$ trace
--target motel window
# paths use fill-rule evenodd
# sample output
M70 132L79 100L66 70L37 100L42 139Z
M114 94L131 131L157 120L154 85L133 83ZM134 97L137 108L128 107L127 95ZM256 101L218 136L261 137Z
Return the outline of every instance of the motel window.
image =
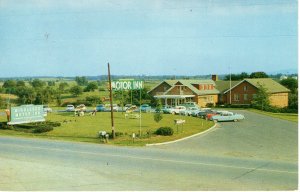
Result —
M239 101L239 94L234 94L234 101Z
M244 101L247 101L248 99L248 94L244 94Z
M199 90L202 90L203 89L203 85L199 85Z
M207 90L207 85L204 85L204 90Z

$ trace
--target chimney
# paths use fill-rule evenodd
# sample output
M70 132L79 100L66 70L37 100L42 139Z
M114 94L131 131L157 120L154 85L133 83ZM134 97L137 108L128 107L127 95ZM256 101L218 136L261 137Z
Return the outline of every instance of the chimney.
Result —
M212 75L211 79L214 81L218 81L218 76L214 74L215 75Z

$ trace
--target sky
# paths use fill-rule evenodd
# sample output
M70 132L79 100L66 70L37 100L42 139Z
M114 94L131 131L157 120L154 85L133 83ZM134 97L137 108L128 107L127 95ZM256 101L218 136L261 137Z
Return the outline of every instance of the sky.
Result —
M116 75L196 75L221 74L262 71L269 73L278 72L285 70L298 70L298 4L296 0L153 0L26 0L0 0L0 77L49 76L94 76L107 74L107 62L111 67L111 74Z

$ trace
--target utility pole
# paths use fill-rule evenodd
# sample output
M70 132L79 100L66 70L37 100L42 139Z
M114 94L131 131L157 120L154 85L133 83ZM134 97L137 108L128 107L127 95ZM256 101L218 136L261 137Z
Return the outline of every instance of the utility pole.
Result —
M113 108L112 93L111 79L110 72L110 65L108 62L108 75L109 83L110 99L111 115L111 120L112 132L112 136L114 140L115 137L115 132L114 125L113 112Z
M232 102L231 89L232 85L231 78L231 66L229 65L230 79L230 102L229 102L231 106Z

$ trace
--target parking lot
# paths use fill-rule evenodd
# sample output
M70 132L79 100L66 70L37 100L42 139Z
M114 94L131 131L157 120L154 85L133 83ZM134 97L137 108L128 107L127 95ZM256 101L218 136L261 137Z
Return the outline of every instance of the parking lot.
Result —
M298 146L297 142L298 136L298 124L293 122L270 117L247 111L240 111L238 110L235 112L244 114L246 119L238 122L219 122L216 128L205 134L193 138L168 145L154 146L157 148L195 153L213 156L248 158L293 162L297 162L298 154Z

